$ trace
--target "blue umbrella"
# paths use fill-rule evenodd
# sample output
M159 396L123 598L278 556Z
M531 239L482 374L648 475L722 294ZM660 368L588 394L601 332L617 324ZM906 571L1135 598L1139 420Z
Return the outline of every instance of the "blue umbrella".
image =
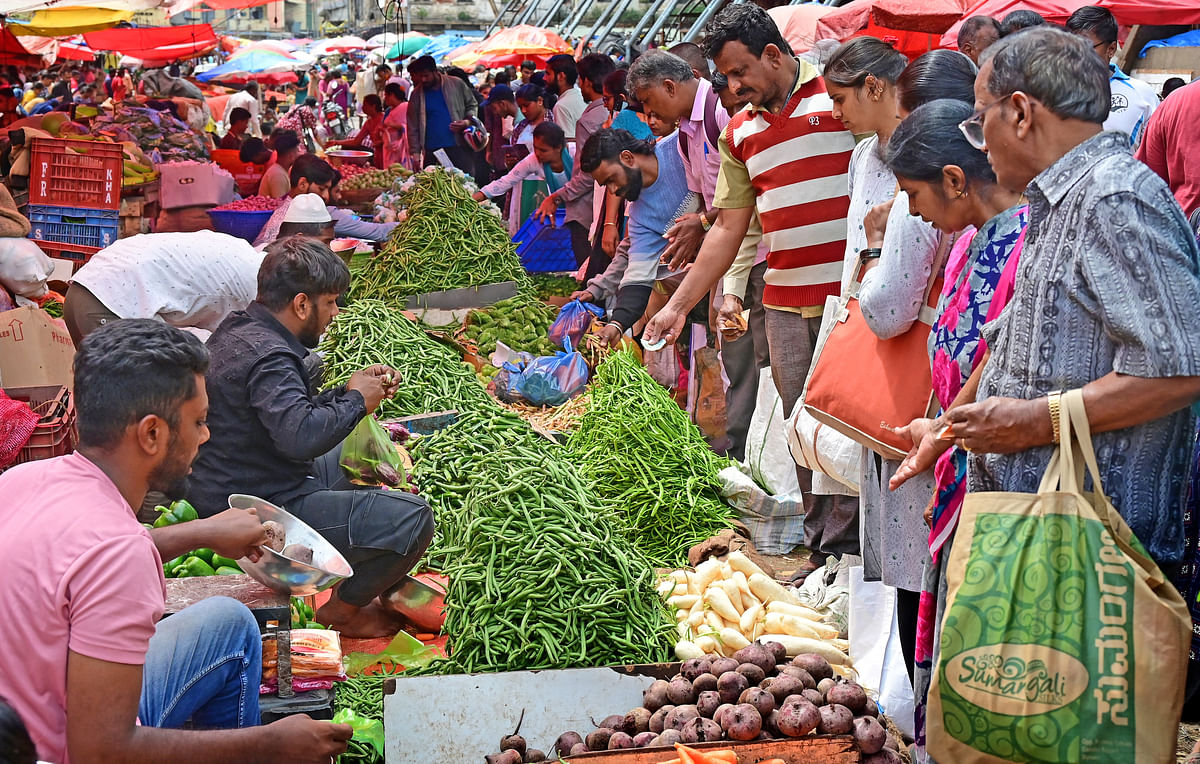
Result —
M449 52L466 44L472 40L455 34L443 33L430 39L428 43L413 55L414 58L420 56L429 55L436 59L440 59Z
M253 50L233 58L226 62L197 76L198 81L206 82L250 74L288 72L304 67L304 62L286 57L278 53L262 50Z

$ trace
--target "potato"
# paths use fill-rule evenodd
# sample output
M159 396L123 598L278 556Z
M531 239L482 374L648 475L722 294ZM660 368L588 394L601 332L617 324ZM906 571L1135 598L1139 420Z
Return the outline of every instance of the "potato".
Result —
M612 729L602 727L588 734L584 741L589 751L598 751L607 750L609 741L615 733Z
M656 711L669 703L669 698L667 693L669 686L669 682L662 680L655 680L647 689L643 691L643 707L652 712Z
M560 758L572 754L572 749L575 745L584 743L578 732L570 731L564 733L559 736L554 745L554 751Z
M837 685L827 691L826 696L829 703L842 705L850 709L853 714L860 714L867 703L867 696L861 686L853 682L846 682Z
M770 679L770 685L763 687L773 695L777 705L782 705L785 699L791 696L798 695L806 688L801 680L797 677L788 674L784 674Z
M625 716L624 723L622 727L623 731L632 736L649 731L649 722L652 715L645 707L638 707L629 711Z
M698 697L696 705L701 717L712 718L721 704L720 694L714 690L701 692Z
M669 704L663 706L656 711L651 717L648 730L660 734L665 728L665 721L668 714L675 709L675 706Z
M760 643L773 657L776 664L786 663L787 659L787 653L786 649L782 644L775 641L764 641Z
M753 705L759 712L762 717L768 716L776 707L774 696L766 690L756 687L750 687L743 692L739 697L739 703Z
M865 754L874 754L883 749L888 734L875 718L863 717L853 720L853 734L855 741L860 749Z
M757 708L749 704L738 704L724 714L722 721L722 727L730 739L743 741L755 739L762 730L762 718Z
M695 702L695 692L692 683L688 680L681 677L672 680L669 684L667 690L667 696L670 702L676 705L683 705Z
M634 746L638 748L647 747L658 737L654 732L641 732L633 738Z
M634 738L627 733L618 731L612 734L608 741L608 750L619 750L634 748Z
M699 658L694 658L685 661L681 664L680 671L680 676L689 681L694 681L700 674L705 673L703 665L703 659Z
M713 660L708 672L718 677L725 673L736 670L741 663L731 658L720 657Z
M815 706L819 707L825 705L825 698L817 689L806 689L800 694L806 699Z
M750 663L743 663L738 667L737 671L745 676L751 685L757 685L765 680L766 674L760 666Z
M671 729L680 731L688 720L699 716L698 709L693 705L681 705L673 709L666 717L664 721L664 731Z
M793 696L787 700L780 709L775 721L779 731L789 737L798 737L806 735L813 731L818 725L821 719L818 707L803 699Z
M847 707L835 704L829 704L818 709L821 717L818 729L819 734L849 734L853 728L853 715Z
M874 754L866 755L862 760L862 764L903 764L903 761L898 754L890 749L885 748Z
M791 664L803 669L809 673L815 681L820 682L822 679L833 678L833 669L829 662L823 657L814 653L804 653L794 657Z
M719 679L714 675L709 673L704 673L696 677L693 683L693 689L697 696L701 693L707 691L716 691Z
M723 702L730 703L735 703L743 692L749 687L749 683L745 676L735 671L730 671L720 675L718 682L718 691Z
M789 675L795 677L801 681L805 689L815 689L817 684L816 680L805 670L793 665L785 665L780 668L780 675Z

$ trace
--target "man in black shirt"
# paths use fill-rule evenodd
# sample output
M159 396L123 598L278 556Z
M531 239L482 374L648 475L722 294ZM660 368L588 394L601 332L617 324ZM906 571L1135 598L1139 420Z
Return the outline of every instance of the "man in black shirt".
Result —
M230 314L207 341L212 360L207 377L211 439L201 448L190 481L189 498L204 517L224 510L231 493L252 493L280 505L318 531L344 555L356 572L336 587L329 602L317 611L316 620L352 637L392 636L401 625L374 602L377 596L404 579L432 540L434 521L427 503L412 494L353 485L343 476L338 464L341 444L359 422L396 391L400 382L395 371L379 364L355 373L346 384L314 395L321 381L310 379L304 360L338 311L337 300L349 285L349 269L322 241L296 236L271 244L259 272L257 299L245 310Z

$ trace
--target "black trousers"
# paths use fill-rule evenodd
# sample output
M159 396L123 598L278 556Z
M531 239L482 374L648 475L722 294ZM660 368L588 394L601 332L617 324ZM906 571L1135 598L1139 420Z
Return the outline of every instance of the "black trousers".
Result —
M318 532L342 554L354 569L354 575L343 582L339 590L339 599L360 608L397 583L412 570L432 540L434 529L434 517L429 505L419 497L407 492L355 485L347 480L339 466L340 446L316 460L310 492L299 496L273 498L272 502L280 504Z
M473 178L475 174L475 154L459 146L442 147L454 166ZM424 166L441 165L433 153L438 149L427 149L424 153Z

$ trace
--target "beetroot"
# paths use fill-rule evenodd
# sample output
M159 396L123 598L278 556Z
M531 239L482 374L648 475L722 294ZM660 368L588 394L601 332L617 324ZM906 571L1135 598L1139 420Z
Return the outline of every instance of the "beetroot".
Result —
M862 760L862 764L903 764L903 761L897 753L890 749L885 748L876 753L864 756Z
M721 657L713 660L709 669L709 673L719 677L725 673L736 670L740 662L731 658Z
M764 676L775 670L776 663L773 654L760 644L752 644L739 650L733 655L733 659L739 661L739 663L749 663L757 666L763 671Z
M717 723L723 725L723 715L734 707L734 704L724 703L717 708L712 717Z
M716 691L718 684L718 679L715 675L708 673L704 673L695 678L692 684L693 689L697 696L701 693L707 691Z
M746 677L750 685L757 685L766 680L766 674L761 667L751 663L743 663L737 668L737 672L740 673Z
M559 736L554 745L554 751L560 758L572 754L572 749L575 745L584 743L578 732L570 731Z
M602 727L588 734L585 740L585 743L589 751L598 751L607 750L609 741L615 733L612 729Z
M797 677L787 674L783 674L772 679L770 685L765 687L774 697L777 704L781 704L787 697L800 694L805 688L803 682Z
M820 714L817 707L803 699L793 696L784 703L775 719L775 723L780 733L789 737L798 737L806 735L814 730L820 722Z
M624 732L614 732L608 741L608 750L616 750L629 749L634 747L634 738Z
M871 754L876 753L883 749L888 735L884 729L874 718L864 717L853 720L853 736L861 751L865 754Z
M814 705L819 707L825 705L825 699L823 694L819 691L815 689L806 689L800 694L807 700Z
M667 715L664 724L664 731L668 729L681 730L688 720L699 716L699 712L695 705L682 705L675 708Z
M807 671L816 681L833 677L833 672L832 667L824 657L813 653L807 653L798 655L792 660L792 664Z
M524 764L534 764L537 762L541 762L546 761L545 753L537 749L528 749L525 754L523 760Z
M683 742L680 732L674 729L668 729L659 735L653 743L651 747L672 747L677 743Z
M852 682L843 682L829 689L826 693L827 701L831 704L838 704L847 707L853 714L860 714L865 707L868 700L865 692L859 684Z
M689 681L694 681L700 674L705 673L704 663L702 658L695 658L684 661L681 665L680 670L680 676Z
M834 679L826 678L819 681L816 688L828 702L828 692L838 684Z
M669 700L667 692L670 684L664 680L655 680L643 693L643 707L653 713L663 706L668 704Z
M683 705L695 702L695 693L692 683L681 677L672 680L668 685L667 696L670 702L676 705Z
M752 705L758 710L761 716L766 717L774 710L776 706L774 696L769 692L757 687L750 687L743 692L739 697L739 703Z
M665 728L665 720L667 716L676 706L666 704L653 713L649 721L648 730L657 734L662 732Z
M719 693L715 691L706 691L699 694L696 705L697 709L701 716L712 719L716 711L721 706L721 701Z
M780 643L773 641L764 641L760 643L772 656L776 664L786 663L787 659L787 652L785 647Z
M853 714L844 706L833 704L829 704L818 709L821 717L818 731L822 734L849 734L853 728Z
M574 756L589 752L589 750L586 744L582 742L579 743L574 745L569 752L569 756L570 755Z
M629 711L625 716L622 730L632 736L648 731L650 719L652 715L648 710L643 707L639 707Z
M515 750L509 749L501 752L497 754L493 754L485 756L485 764L522 764L522 754Z
M658 736L653 732L648 731L640 733L633 738L634 746L640 748L649 746Z
M801 681L806 689L815 689L817 684L816 680L804 669L789 664L781 667L779 672L781 676L786 675L794 677Z
M218 207L214 207L213 211L263 212L276 210L282 203L284 199L256 195L228 203Z
M762 717L758 710L750 704L738 704L724 714L721 725L730 739L743 741L755 739L762 730Z
M500 743L500 749L502 752L508 750L513 750L523 757L526 752L527 746L525 739L518 734L514 734L503 737Z
M684 728L680 733L682 742L686 744L720 740L722 736L722 728L711 719L701 718L696 718L688 721Z
M617 731L623 727L624 721L624 716L620 715L611 715L604 718L597 726L600 728L605 728Z
M737 701L740 696L748 687L749 683L745 676L735 671L730 671L720 675L718 682L718 691L723 702L728 703L733 703Z

